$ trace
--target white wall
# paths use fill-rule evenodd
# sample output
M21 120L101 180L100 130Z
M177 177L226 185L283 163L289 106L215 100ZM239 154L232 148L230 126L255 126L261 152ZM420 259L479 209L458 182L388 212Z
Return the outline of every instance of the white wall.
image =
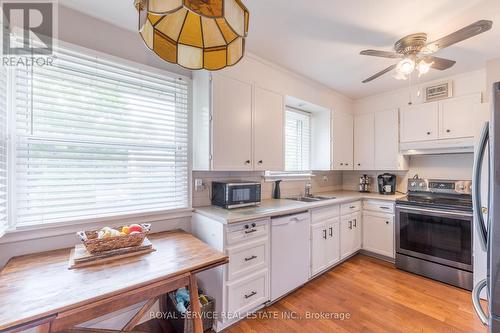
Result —
M486 96L488 101L490 100L491 90L493 83L500 81L500 58L488 61L486 65L486 86L487 92Z

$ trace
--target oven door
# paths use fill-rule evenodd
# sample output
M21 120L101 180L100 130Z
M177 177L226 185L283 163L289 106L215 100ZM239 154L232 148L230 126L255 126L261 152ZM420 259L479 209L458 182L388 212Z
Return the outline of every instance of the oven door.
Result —
M441 264L472 272L472 214L414 207L396 206L396 252Z

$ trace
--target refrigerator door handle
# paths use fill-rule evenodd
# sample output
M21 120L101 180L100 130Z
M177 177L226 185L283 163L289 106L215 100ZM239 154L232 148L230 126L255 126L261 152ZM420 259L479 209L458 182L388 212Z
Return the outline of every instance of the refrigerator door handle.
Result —
M489 317L484 311L481 305L480 300L480 295L481 291L485 288L487 284L487 280L485 279L479 282L474 288L472 292L472 299L474 308L479 318L483 325L488 326L489 322Z
M480 242L481 247L485 252L487 249L487 230L485 224L484 218L482 213L481 198L481 172L485 153L487 145L489 138L489 124L487 121L484 126L479 140L477 153L474 160L473 171L472 187L473 197L473 208L475 220L476 227L478 234Z

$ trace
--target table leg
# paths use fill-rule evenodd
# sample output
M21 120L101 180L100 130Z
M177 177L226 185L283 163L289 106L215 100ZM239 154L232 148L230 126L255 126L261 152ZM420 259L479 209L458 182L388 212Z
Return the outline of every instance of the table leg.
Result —
M196 277L194 274L191 274L189 280L190 301L192 312L193 317L193 321L194 333L203 333L203 326L202 322L200 305L199 301L198 288Z

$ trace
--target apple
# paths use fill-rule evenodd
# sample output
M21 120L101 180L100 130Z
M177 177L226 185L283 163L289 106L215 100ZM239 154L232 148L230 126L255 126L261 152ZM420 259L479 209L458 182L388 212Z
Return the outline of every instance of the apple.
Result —
M139 233L143 231L141 226L138 224L131 224L129 227L130 234L131 233L135 231Z

